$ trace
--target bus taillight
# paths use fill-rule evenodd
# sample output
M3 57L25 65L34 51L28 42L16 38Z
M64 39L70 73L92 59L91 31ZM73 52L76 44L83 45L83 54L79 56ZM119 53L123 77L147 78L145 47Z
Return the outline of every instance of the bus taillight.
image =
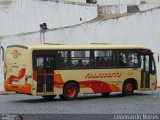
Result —
M6 63L4 63L3 65L4 77L5 82L6 81L7 69Z

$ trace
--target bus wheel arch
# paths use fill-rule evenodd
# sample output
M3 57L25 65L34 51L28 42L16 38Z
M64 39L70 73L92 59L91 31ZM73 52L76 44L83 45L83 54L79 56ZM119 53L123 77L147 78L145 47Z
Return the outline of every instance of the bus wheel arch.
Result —
M71 80L67 81L64 85L63 90L63 94L61 95L60 96L61 99L66 100L72 100L76 99L80 88L79 87L79 83L74 80Z
M126 96L133 95L134 94L134 90L137 90L138 89L138 85L136 80L134 78L130 78L128 79L123 82L122 89L122 94Z

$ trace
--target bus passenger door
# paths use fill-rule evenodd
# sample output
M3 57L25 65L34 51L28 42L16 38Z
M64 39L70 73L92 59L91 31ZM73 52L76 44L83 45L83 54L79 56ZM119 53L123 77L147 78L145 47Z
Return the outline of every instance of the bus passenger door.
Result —
M54 57L52 56L37 56L37 93L40 94L47 94L52 93L53 95L54 90L53 92L54 76Z
M141 90L146 90L150 88L150 80L149 65L149 59L150 59L149 55L142 55L140 56L141 70Z
M157 79L155 78L157 78L156 74L157 76L156 71L155 64L153 56L153 54L149 53L151 54L146 54L140 55L141 71L141 90L155 90L157 86Z

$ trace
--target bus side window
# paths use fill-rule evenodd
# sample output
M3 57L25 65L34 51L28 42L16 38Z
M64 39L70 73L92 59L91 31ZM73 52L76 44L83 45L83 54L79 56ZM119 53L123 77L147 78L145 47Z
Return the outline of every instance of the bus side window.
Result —
M37 72L39 73L43 73L44 64L44 60L43 57L37 57Z
M103 68L114 67L115 66L115 62L114 55L115 55L113 50L96 50L94 54L96 55L94 55L95 59L95 64L96 68Z
M45 58L46 60L45 67L46 73L52 73L54 68L54 64L53 66L54 62L54 61L53 57L49 56L51 57L47 57Z
M121 52L120 50L119 57L119 66L122 67L138 67L138 56L136 52L131 50L122 50Z
M86 69L92 67L90 64L90 51L71 51L71 59L72 69Z
M152 58L151 61L151 73L152 75L156 74L155 64L153 56L150 58Z
M125 66L123 55L121 52L119 55L119 65L121 66Z
M58 69L69 69L69 64L68 55L68 51L58 51L57 63Z
M133 63L132 57L129 57L127 61L127 65L130 67L133 67L134 65L134 61Z
M120 51L119 56L119 66L122 67L126 67L127 65L127 56L126 51Z
M81 59L79 59L77 64L76 67L79 68L86 68L87 67L83 62Z

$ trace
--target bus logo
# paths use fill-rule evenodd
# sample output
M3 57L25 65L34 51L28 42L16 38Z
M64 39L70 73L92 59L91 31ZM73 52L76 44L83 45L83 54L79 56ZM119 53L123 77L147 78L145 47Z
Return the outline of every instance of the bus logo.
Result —
M20 55L22 54L17 51L19 50L14 50L13 53L11 53L15 59L18 58L19 54Z

